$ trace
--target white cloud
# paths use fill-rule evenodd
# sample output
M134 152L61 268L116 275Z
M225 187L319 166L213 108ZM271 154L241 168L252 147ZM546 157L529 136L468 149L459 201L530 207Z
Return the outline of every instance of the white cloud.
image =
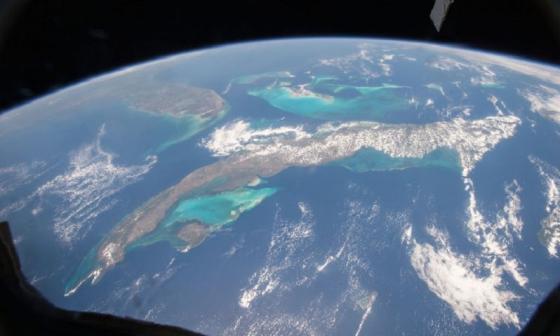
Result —
M275 228L268 248L265 265L262 269L252 275L250 279L250 286L243 290L238 303L241 308L249 309L253 301L269 294L276 290L285 291L290 284L286 283L283 279L292 269L299 258L295 255L310 244L314 238L314 223L313 213L305 203L301 202L298 205L300 212L300 219L294 222L286 221L280 219L277 211L275 222Z
M530 90L520 90L519 93L530 103L530 107L532 111L559 124L560 124L560 91L540 84L538 88Z
M486 64L479 62L467 62L447 56L440 56L434 61L427 64L430 67L443 71L463 71L468 70L473 71L476 75L470 78L470 83L473 85L492 85L497 84L496 73Z
M469 239L481 248L481 256L484 260L486 269L496 269L496 271L504 271L509 273L520 287L526 287L529 279L523 274L524 265L512 255L511 249L514 239L520 240L523 226L523 222L519 214L522 207L519 195L521 188L516 180L505 186L506 202L503 208L497 212L494 221L488 221L479 209L472 180L465 178L465 188L469 195L467 211L467 221L466 225L469 235Z
M441 56L443 57L439 57L434 61L428 64L428 66L440 70L445 71L458 70L462 70L471 68L473 66L470 64L468 64L459 60L448 57L445 57Z
M40 176L45 172L46 163L42 161L33 161L29 164L23 163L2 167L0 167L0 196L4 195L34 180Z
M379 49L377 45L366 44L361 44L358 51L343 56L323 59L319 60L319 65L332 67L336 68L346 74L356 75L363 79L367 80L377 78L381 76L392 76L392 69L390 62L394 61L397 58L405 58L405 56L397 55L389 53L383 53ZM406 58L408 60L414 60L411 58Z
M459 319L467 323L474 323L478 318L494 329L503 324L519 327L520 323L517 313L512 309L509 303L520 298L513 291L505 289L507 285L503 276L507 272L519 286L526 289L529 280L524 273L524 266L512 253L513 240L520 240L523 227L523 222L519 214L522 207L519 195L521 188L516 180L506 185L504 191L506 198L503 208L497 212L494 222L488 221L480 210L472 180L464 178L465 190L468 194L467 217L466 227L471 241L478 247L479 252L475 254L461 254L453 250L448 235L434 226L428 226L427 231L433 243L421 243L414 239L411 225L405 228L402 233L402 242L409 247L411 264L419 276L433 293L448 304Z
M426 85L427 88L438 91L441 95L445 97L446 95L444 90L442 86L438 84L434 83L430 83Z
M295 220L286 220L280 216L280 210L276 213L272 235L263 265L250 277L249 284L241 293L239 318L224 330L214 325L206 325L200 329L208 333L231 335L327 335L340 327L352 329L353 335L363 335L369 318L373 312L378 293L367 287L367 282L371 281L373 271L364 252L371 247L372 235L371 227L379 212L378 204L367 206L359 202L349 201L344 216L345 220L338 226L337 234L331 248L318 248L317 243L321 246L326 245L315 240L315 224L312 211L306 203L299 202L300 218ZM306 304L298 308L286 310L285 302L291 302L303 293L307 297ZM318 270L318 266L330 256L336 256L327 268L329 273ZM326 289L325 284L334 281L339 290L333 291ZM217 324L223 320L218 318Z
M70 243L83 231L85 225L99 215L112 207L116 202L113 195L125 187L137 181L142 175L146 174L157 161L155 156L149 156L144 164L128 166L114 164L114 155L104 150L101 145L101 140L106 131L102 125L94 142L82 147L70 155L70 164L67 171L55 177L43 185L34 193L32 197L38 197L42 203L50 201L47 197L56 197L61 199L55 210L54 225L54 230L58 238L63 242ZM42 205L34 209L34 213L40 212Z
M434 243L419 243L412 237L409 230L404 230L403 240L407 242L410 248L410 260L419 277L425 282L431 291L450 306L458 318L467 323L472 323L479 319L483 321L494 330L501 324L506 324L518 327L520 322L516 313L509 307L508 303L519 298L512 292L504 289L500 271L494 269L487 275L481 275L479 262L472 257L455 252L451 247L448 236L443 232L434 227L429 227L427 231Z
M448 47L440 45L421 43L414 43L418 47L423 48L435 53L446 53L473 64L497 66L525 75L536 78L541 80L560 85L560 70L558 68L501 55L482 52L460 48ZM468 65L467 63L457 60L453 60L449 66L451 68L462 69L456 65L461 66Z
M216 129L209 138L203 140L200 144L212 153L215 157L227 156L236 152L245 151L249 152L257 150L264 144L270 143L272 141L289 140L287 139L297 140L310 137L310 134L306 133L301 126L295 127L285 126L274 128L252 129L249 123L242 120L239 120Z
M545 186L546 205L545 206L546 216L541 222L540 239L550 256L558 258L560 253L560 170L545 162L535 157L529 157L530 161L535 165Z

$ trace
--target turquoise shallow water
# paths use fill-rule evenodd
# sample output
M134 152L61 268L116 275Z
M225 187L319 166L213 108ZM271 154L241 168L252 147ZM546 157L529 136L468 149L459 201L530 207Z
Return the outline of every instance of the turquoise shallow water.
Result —
M64 290L65 296L72 294L81 284L88 280L91 273L94 269L100 265L97 256L97 250L101 244L101 241L94 246L82 260L77 269L67 281Z
M335 161L330 165L338 165L355 172L380 171L386 170L405 169L415 167L421 167L434 166L446 168L456 171L460 173L461 169L458 156L456 152L452 150L442 148L434 151L421 158L395 158L376 150L368 149L361 150L351 157Z
M249 189L251 188L240 188L235 190L221 193L214 195L206 195L195 198L191 198L181 201L164 221L162 225L166 227L172 226L176 223L181 223L192 220L196 220L208 225L221 226L236 220L243 212L250 210L260 204L266 198L275 193L277 189L273 188Z
M408 108L408 100L398 92L406 87L385 84L378 86L357 86L328 83L333 79L329 77L320 77L309 84L295 88L277 84L248 90L248 94L262 99L278 109L304 117L325 120L342 120L349 119L382 120L387 113Z
M275 188L263 188L259 189L247 188L239 188L234 190L211 195L205 195L186 199L179 201L159 225L156 230L127 246L127 251L140 247L150 245L160 241L167 240L175 247L179 249L184 248L185 243L175 235L187 222L196 221L208 226L209 231L214 231L227 224L229 224L237 220L241 214L254 208L267 198L274 194L278 190Z
M157 154L162 152L172 146L181 142L189 139L200 132L214 125L226 115L230 108L226 103L226 108L220 112L213 118L204 118L194 115L187 115L181 118L177 118L169 116L163 116L163 118L177 130L176 135L171 136L171 138L151 150L146 154Z

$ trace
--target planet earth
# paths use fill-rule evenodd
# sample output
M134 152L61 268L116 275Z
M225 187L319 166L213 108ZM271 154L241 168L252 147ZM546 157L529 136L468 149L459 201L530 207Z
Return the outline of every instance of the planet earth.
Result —
M560 277L560 68L508 56L455 47L397 40L319 38L278 40L236 44L180 54L117 70L82 82L4 112L0 117L0 218L9 221L25 277L51 302L66 309L107 313L183 327L210 335L457 335L512 334L519 331Z

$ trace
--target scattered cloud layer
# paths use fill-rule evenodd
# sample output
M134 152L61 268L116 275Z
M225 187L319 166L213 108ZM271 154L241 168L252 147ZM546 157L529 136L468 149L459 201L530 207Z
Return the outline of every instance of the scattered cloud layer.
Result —
M500 324L507 324L519 327L520 322L516 313L509 307L508 303L519 298L513 292L506 290L500 272L495 271L485 275L481 275L481 270L477 260L472 256L460 254L453 250L448 236L442 231L433 226L426 229L433 242L420 243L416 241L410 228L404 231L403 239L410 248L410 258L412 266L431 291L442 300L449 304L458 318L467 323L472 323L479 319L495 330Z
M503 324L519 328L520 321L518 316L509 303L521 297L510 290L504 276L508 273L520 288L527 289L529 279L524 273L524 265L513 255L512 246L516 240L520 240L523 227L523 222L520 216L521 204L519 196L521 188L516 180L506 185L504 191L506 198L503 208L497 212L493 221L486 219L479 207L472 179L465 178L465 189L469 195L466 213L466 226L471 242L476 245L477 254L462 254L455 251L447 234L433 225L426 229L432 242L416 242L410 225L403 231L402 240L409 248L411 264L419 276L433 293L448 304L459 319L467 323L472 323L479 319L494 329Z
M32 193L3 208L0 214L5 217L10 213L21 210L27 207L32 207L31 214L37 215L44 211L47 207L54 212L53 217L54 232L60 241L69 244L87 233L89 226L96 217L113 207L117 201L115 194L127 186L137 181L150 170L157 161L156 156L148 156L143 164L126 166L114 163L115 155L103 149L101 143L103 137L105 133L105 128L103 125L99 130L94 141L69 154L69 166L64 172L54 177L41 185ZM43 169L44 163L34 163L16 172L12 172L17 166L5 168L3 173L14 175L16 180L27 179L34 171Z
M530 104L530 109L534 112L559 124L560 124L560 91L550 87L541 85L532 89L519 90L520 95L526 99Z
M560 170L540 159L532 156L528 158L535 166L545 186L546 205L545 206L546 216L541 222L541 230L539 234L540 241L542 242L550 256L558 258L560 255Z
M64 173L57 176L40 187L36 192L36 196L43 200L48 197L56 197L60 199L54 219L54 230L57 236L61 241L69 243L76 239L83 229L84 225L112 207L117 201L113 196L125 187L135 182L150 170L157 160L155 156L149 156L144 164L128 166L114 164L114 155L101 147L101 140L105 133L104 124L99 130L95 140L70 154L70 162L69 167ZM41 208L36 208L36 212Z
M309 205L303 202L298 202L299 219L289 220L282 216L282 210L278 207L273 226L272 234L263 264L249 279L248 286L241 291L238 304L240 308L239 317L230 325L224 329L211 329L215 325L210 322L201 329L209 333L259 335L331 335L350 315L356 322L353 335L362 335L368 319L373 312L378 293L364 285L364 277L371 277L372 270L362 254L364 249L370 247L367 224L372 224L380 210L376 204L370 207L358 202L349 202L346 207L344 223L340 223L338 239L333 242L332 248L316 248L317 230L313 212ZM306 305L293 309L286 309L286 304L300 295L306 293ZM325 291L325 281L339 288L333 291Z

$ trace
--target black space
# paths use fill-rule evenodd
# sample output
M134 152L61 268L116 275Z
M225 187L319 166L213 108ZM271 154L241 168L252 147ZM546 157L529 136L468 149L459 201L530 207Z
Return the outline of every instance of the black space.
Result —
M428 16L434 0L304 1L209 1L205 0L173 2L165 1L133 1L129 0L97 1L80 0L62 1L36 0L20 1L0 0L0 62L0 111L76 81L116 68L167 54L231 42L283 37L324 36L348 36L385 37L457 43L467 46L519 55L560 65L560 36L557 30L560 25L554 18L558 13L553 4L559 1L551 0L455 0L441 33L436 32Z

